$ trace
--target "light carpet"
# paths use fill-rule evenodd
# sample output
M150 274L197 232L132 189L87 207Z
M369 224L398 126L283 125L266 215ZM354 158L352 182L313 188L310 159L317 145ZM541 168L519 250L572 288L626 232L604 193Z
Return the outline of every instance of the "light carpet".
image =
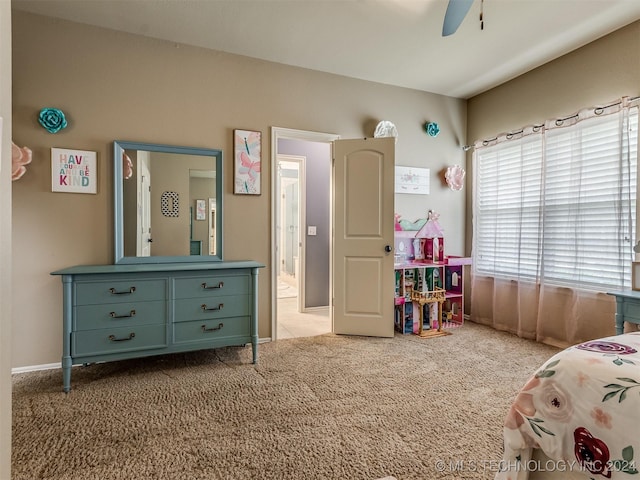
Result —
M250 364L251 348L229 348L124 361L73 368L71 393L63 394L60 369L13 376L13 480L56 479L98 480L125 479L296 479L374 479L390 476L400 479L493 479L492 463L501 459L503 418L519 387L557 349L468 322L449 336L428 339L399 335L388 339L332 335L282 340L260 345L258 365ZM482 468L464 468L474 462Z

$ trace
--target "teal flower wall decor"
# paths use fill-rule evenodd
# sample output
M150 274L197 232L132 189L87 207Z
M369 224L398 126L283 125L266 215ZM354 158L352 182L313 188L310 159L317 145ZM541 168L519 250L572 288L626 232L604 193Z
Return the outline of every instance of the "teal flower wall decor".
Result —
M48 132L52 133L56 133L62 129L67 128L67 122L64 113L60 110L56 108L43 108L40 112L38 118L39 122Z
M428 135L432 137L436 137L439 133L440 129L437 123L433 122L426 122L424 126L426 131Z

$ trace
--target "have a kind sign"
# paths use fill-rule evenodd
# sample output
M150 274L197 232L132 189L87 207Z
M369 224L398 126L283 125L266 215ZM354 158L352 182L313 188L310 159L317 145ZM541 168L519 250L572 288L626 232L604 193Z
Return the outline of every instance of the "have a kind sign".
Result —
M97 156L96 152L65 149L53 148L51 150L52 176L52 191L57 192L80 193L88 193L93 194L97 193Z

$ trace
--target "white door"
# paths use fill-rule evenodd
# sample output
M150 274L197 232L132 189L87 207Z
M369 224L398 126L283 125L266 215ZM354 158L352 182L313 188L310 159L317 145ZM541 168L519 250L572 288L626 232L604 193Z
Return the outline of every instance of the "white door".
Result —
M332 290L333 298L333 333L340 334L392 337L394 333L394 168L395 138L389 137L376 139L338 140L334 142L333 186L334 218Z
M137 151L137 181L138 185L137 214L137 231L136 256L151 256L151 194L150 190L151 186L150 176L150 172L148 152Z

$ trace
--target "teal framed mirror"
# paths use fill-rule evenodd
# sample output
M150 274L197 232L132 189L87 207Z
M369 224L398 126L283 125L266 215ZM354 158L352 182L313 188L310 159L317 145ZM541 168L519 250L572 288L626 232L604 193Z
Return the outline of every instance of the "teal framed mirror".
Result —
M223 167L222 150L123 141L117 140L114 144L114 206L115 264L223 261Z

